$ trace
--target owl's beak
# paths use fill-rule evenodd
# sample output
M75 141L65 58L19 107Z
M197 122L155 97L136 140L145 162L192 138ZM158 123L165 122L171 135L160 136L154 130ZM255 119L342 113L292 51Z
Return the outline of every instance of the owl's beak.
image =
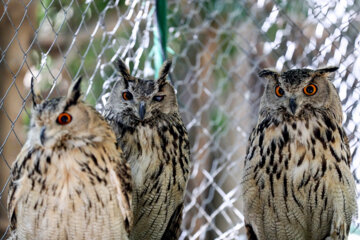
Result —
M141 120L144 120L145 115L146 111L146 106L145 102L141 101L139 105L139 115Z
M43 126L40 131L40 141L42 145L44 145L46 138L45 134L46 128L47 127Z
M292 113L295 114L297 106L296 101L296 99L294 98L290 98L289 102L289 106Z

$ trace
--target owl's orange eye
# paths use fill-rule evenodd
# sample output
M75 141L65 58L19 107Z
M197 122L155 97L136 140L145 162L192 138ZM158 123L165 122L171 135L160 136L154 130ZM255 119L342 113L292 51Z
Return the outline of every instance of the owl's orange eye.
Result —
M314 95L317 91L317 89L316 85L312 84L311 84L307 86L303 89L303 90L306 95L310 96Z
M63 112L65 113L62 113L58 116L57 121L57 123L61 125L65 125L71 122L72 120L72 116L70 114Z
M285 93L283 89L279 86L278 85L275 89L275 92L278 97L282 97L284 94Z
M123 99L127 101L130 100L134 99L133 98L133 95L129 92L123 92L122 95Z

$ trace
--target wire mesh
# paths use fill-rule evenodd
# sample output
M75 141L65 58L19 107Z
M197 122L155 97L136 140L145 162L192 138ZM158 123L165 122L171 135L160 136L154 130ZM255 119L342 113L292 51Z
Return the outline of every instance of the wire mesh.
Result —
M356 0L324 1L232 0L218 0L182 1L168 0L167 5L168 45L167 52L173 59L172 81L177 90L181 113L190 135L192 158L192 171L187 193L181 239L240 239L244 233L239 186L242 161L245 154L248 136L257 119L259 100L265 83L256 76L261 68L271 67L280 71L298 67L314 68L331 65L340 66L334 80L343 105L345 130L350 137L354 175L358 182L359 153L357 149L360 137L359 127L360 115L358 80L360 76L360 5ZM39 0L0 0L0 46L1 50L0 67L1 84L0 93L0 200L0 237L5 237L8 230L6 203L10 167L25 140L30 115L29 90L31 77L35 77L37 87L44 96L63 96L72 80L81 74L88 82L83 87L86 101L101 110L114 80L115 72L113 62L120 56L129 65L134 75L150 78L155 75L161 58L157 41L159 33L156 17L156 6L154 1L146 0L121 1Z

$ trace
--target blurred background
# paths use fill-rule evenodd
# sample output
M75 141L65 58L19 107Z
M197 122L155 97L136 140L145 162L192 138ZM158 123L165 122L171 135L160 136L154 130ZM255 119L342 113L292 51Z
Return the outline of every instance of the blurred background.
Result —
M81 75L87 80L82 86L85 100L101 111L116 76L114 62L119 56L129 65L133 75L148 78L156 77L163 60L167 57L173 58L171 80L177 90L181 114L189 132L192 152L192 172L187 193L181 239L241 239L244 232L239 188L241 167L245 152L249 133L256 123L260 98L265 84L256 74L262 68L274 68L280 71L298 67L316 68L326 66L340 66L334 80L343 104L345 129L350 138L354 176L359 184L358 170L360 155L357 149L359 145L360 99L359 83L360 73L360 2L355 0L294 1L290 0L130 0L113 1L105 0L0 0L0 236L1 240L7 236L8 226L6 205L10 168L25 140L31 112L30 95L30 78L35 77L36 88L45 97L61 96L65 94L71 81ZM355 220L352 239L356 239L357 224Z

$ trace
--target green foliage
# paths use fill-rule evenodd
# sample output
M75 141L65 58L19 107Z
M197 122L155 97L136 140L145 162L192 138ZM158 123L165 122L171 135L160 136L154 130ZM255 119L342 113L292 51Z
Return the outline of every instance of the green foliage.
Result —
M49 22L56 32L69 33L75 32L76 29L83 20L90 22L94 20L96 21L99 16L100 12L104 10L109 4L113 4L113 2L109 0L95 1L80 1L60 0L56 1L50 0L39 0L36 13L37 25L40 26L45 22ZM103 47L103 42L108 40L103 38L100 35L95 37L93 41L78 40L75 44L76 46L69 51L77 51L78 54L70 54L66 60L66 67L71 77L79 76L81 75L86 78L85 72L89 76L93 76L93 80L92 93L88 95L86 101L94 105L102 90L102 85L104 81L98 71L94 76L94 71L98 61L99 61L98 56ZM31 53L31 58L37 69L40 70L42 58L39 51L33 50ZM52 51L47 55L46 64L50 70L53 65L52 56ZM112 58L115 53L114 51L107 51L102 55L108 59ZM51 83L46 81L40 85L41 90L51 87ZM121 10L126 10L125 1L124 0L117 3ZM117 33L117 37L123 37L128 38L127 34L121 31ZM89 82L82 85L82 90L86 91L88 87ZM40 71L46 71L46 66L45 68ZM42 51L46 51L46 49L42 49ZM54 48L57 48L56 44Z
M228 124L229 120L226 113L217 108L215 109L213 109L210 114L210 125L212 136L213 134L217 137L226 131L227 129Z
M301 1L282 0L274 0L274 1L278 8L285 12L285 13L290 14L290 13L293 14L302 15L306 17L308 14L308 6Z
M234 21L246 20L247 16L247 7L245 1L234 1L228 2L230 1L216 0L212 0L208 1L200 1L196 6L197 9L201 9L201 15L203 19L208 21L212 19L216 22L221 22L225 23L230 17Z
M268 30L266 34L270 41L274 41L276 36L276 34L279 28L277 24L273 24Z
M26 128L27 129L30 125L30 119L31 121L30 116L29 114L28 114L24 111L22 114L22 123Z
M97 38L92 42L85 42L80 45L79 53L81 57L72 58L70 62L67 66L71 76L76 76L83 75L85 78L84 71L90 76L92 76L98 61L99 61L98 56L102 49L102 43L101 39ZM104 81L98 72L94 76L93 80L92 93L94 94L88 94L86 100L89 103L93 105L96 103L97 99L101 93L102 89L102 85ZM86 85L82 85L82 90L84 93L87 89L90 83L89 81ZM112 51L110 58L114 54ZM88 81L90 79L83 79ZM111 54L108 51L107 54ZM91 47L88 45L91 44Z
M94 18L97 18L100 12L104 10L109 3L113 1L108 0L94 1L82 1L58 0L57 1L51 0L40 0L37 8L36 15L37 23L39 26L41 22L47 19L57 32L56 25L62 25L66 17L67 26L71 27L76 26L84 19L88 21ZM126 1L119 1L119 7L122 8L126 7L124 3ZM66 31L67 28L63 28L62 31Z

